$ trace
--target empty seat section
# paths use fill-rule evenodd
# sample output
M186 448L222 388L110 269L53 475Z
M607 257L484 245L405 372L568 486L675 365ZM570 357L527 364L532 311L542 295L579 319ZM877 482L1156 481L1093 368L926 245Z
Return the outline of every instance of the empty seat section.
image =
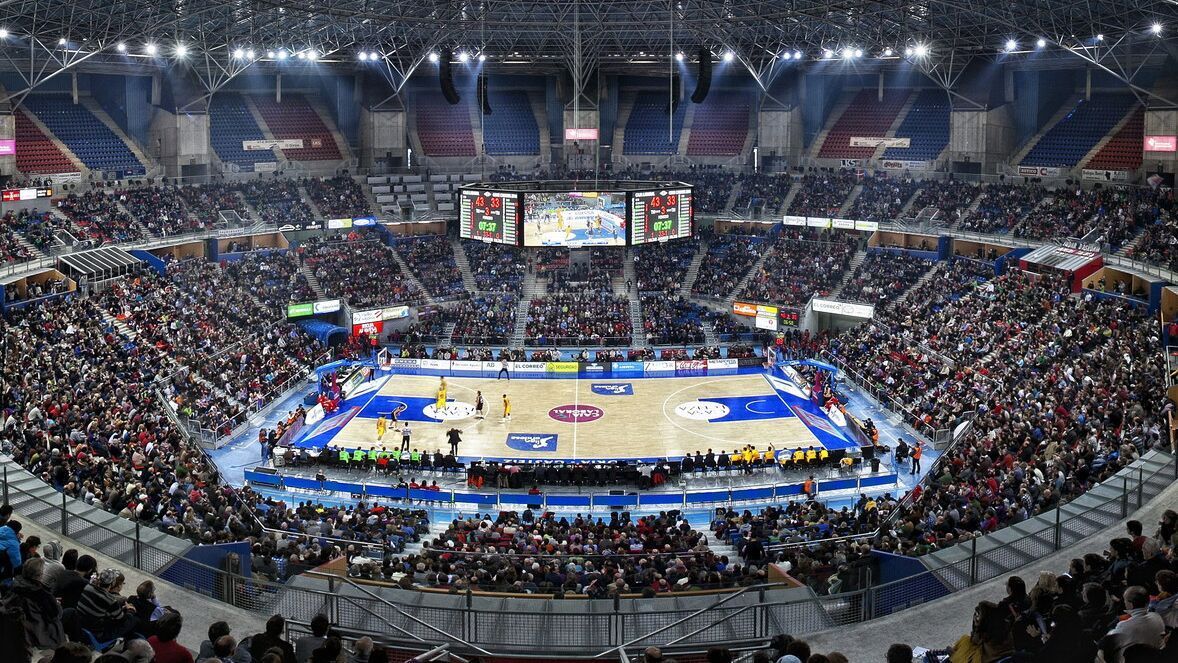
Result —
M841 158L868 159L874 155L876 147L850 147L851 137L877 138L885 137L905 103L909 94L908 90L886 90L882 101L878 101L878 93L876 89L864 89L855 96L851 103L831 128L817 155L822 158Z
M669 126L667 93L652 91L639 91L624 129L623 154L673 154L677 152L682 128L686 102L680 103L675 110Z
M737 155L741 153L748 135L749 125L750 102L746 95L714 94L706 99L704 103L696 106L688 139L687 154L705 156L709 155L722 156Z
M1088 163L1085 167L1091 169L1118 170L1135 170L1141 167L1143 159L1144 117L1144 107L1139 106L1134 110L1126 123L1097 153Z
M489 100L493 113L483 118L484 140L487 154L498 155L536 155L540 153L539 130L527 93L522 91L490 92Z
M73 163L41 129L31 120L23 109L18 108L15 112L16 160L18 172L32 174L47 174L73 172L79 170Z
M286 159L296 161L341 160L341 153L332 132L324 123L321 117L301 94L283 94L281 103L277 101L271 96L256 95L252 99L259 113L272 135L277 139L297 139L303 141L303 148L281 150Z
M429 156L442 157L476 157L475 143L468 108L464 105L450 105L438 94L421 93L416 97L416 123L418 136L424 153Z
M253 140L265 140L265 136L250 112L243 97L237 93L219 93L214 95L209 105L210 141L219 158L225 162L236 164L244 171L253 171L255 162L273 162L275 158L272 150L244 150L242 141Z
M949 141L950 106L947 94L942 90L930 89L919 92L914 100L910 110L896 131L895 137L910 138L910 146L906 148L891 147L885 150L883 158L914 161L931 161L937 159Z
M1052 167L1073 167L1107 134L1122 120L1136 102L1135 96L1125 94L1100 94L1092 96L1090 100L1081 99L1067 115L1048 130L1030 150L1022 161L1022 165Z
M74 103L69 95L42 95L34 94L26 97L22 104L24 108L35 116L90 169L105 171L121 171L128 175L140 175L146 173L145 169L128 147L116 134L83 105Z

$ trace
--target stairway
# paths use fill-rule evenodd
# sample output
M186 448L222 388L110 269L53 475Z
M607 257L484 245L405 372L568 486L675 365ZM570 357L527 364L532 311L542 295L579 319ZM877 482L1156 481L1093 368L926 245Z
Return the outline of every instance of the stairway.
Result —
M542 94L538 93L527 92L527 97L539 131L540 162L544 167L551 163L552 137L550 133L545 102Z
M841 94L839 99L831 110L831 112L826 115L826 119L823 127L810 146L808 157L813 158L817 158L822 146L827 138L830 130L838 121L851 104L859 91L846 91Z
M146 176L153 177L162 170L159 165L146 155L139 147L135 141L131 139L105 111L96 100L89 96L78 96L79 104L87 109L117 137L123 142L136 158L145 168Z
M706 324L701 325L704 335L704 345L712 347L717 347L721 344L719 338L715 332L715 328L714 324Z
M829 298L834 299L838 299L842 291L860 266L865 260L867 253L865 249L859 249L851 259L848 270L844 273L843 277L837 285L831 292Z
M464 289L469 293L474 293L478 291L477 284L464 249L461 240L452 237L451 243L456 265L461 273Z
M773 253L773 249L767 247L763 243L764 249L761 255L726 298L728 305L726 310L731 310L732 301L743 291L753 276L760 273L764 263L769 255Z
M857 184L852 189L847 198L839 209L838 214L838 218L846 218L847 213L851 208L854 202L861 194L864 188L862 184Z
M1013 165L1021 164L1029 152L1039 141L1043 136L1061 120L1074 109L1080 98L1080 95L1072 95L1066 100L1048 122L1043 125L1012 158L1009 163Z
M639 349L644 349L649 347L644 328L643 316L640 297L635 296L629 300L630 317L632 328L632 347Z
M445 322L443 328L443 330L441 335L444 342L440 339L439 341L439 345L449 347L453 347L453 335L456 328L456 322Z
M44 253L31 243L19 232L14 232L10 235L16 242L19 245L27 251L31 257L35 259L44 257Z
M911 293L915 292L921 289L943 271L946 264L942 262L937 262L933 267L896 298L886 305L890 307L896 307L903 303Z
M53 144L73 165L77 172L81 173L83 181L88 181L90 171L84 164L61 140L57 138L35 114L28 110L22 109L26 118L46 137L50 140Z
M692 287L697 279L699 270L707 252L709 242L705 239L701 239L697 248L697 251L684 276L684 280L680 287L679 295L686 298L690 296Z
M138 333L123 321L112 314L104 308L100 308L103 321L115 329L117 333L128 339L133 341L138 340Z
M351 146L347 141L332 118L331 113L323 103L318 95L303 95L303 99L319 117L323 125L328 129L336 143L342 159L346 162L354 162L355 156L351 150Z
M325 220L324 216L313 199L310 195L305 186L300 185L298 188L300 198L308 205L311 210L313 218L321 222Z
M891 138L895 137L897 131L910 112L919 93L909 92L903 106L897 114L892 124L885 134L885 137ZM872 159L877 161L882 159L887 147L880 144L872 156Z
M255 224L262 224L263 222L261 216L253 205L248 202L243 194L239 191L235 192L235 194L240 200L246 217L250 219Z
M396 250L392 247L382 245L388 251L389 251L398 265L407 282L421 292L426 303L433 304L437 303L430 292L426 289Z
M266 140L273 141L276 139L258 110L250 94L241 94L242 98L245 105ZM275 161L280 163L285 160L279 149L271 149L270 151L274 156Z
M1117 123L1112 129L1108 132L1077 162L1077 166L1086 167L1089 161L1095 157L1134 117L1138 113L1142 113L1145 111L1139 106L1133 106Z
M907 200L898 215L898 218L905 218L911 210L917 198L920 194L922 189L918 188Z
M736 201L738 200L743 188L743 180L737 179L737 180L731 190L724 207L724 212L732 212Z
M300 266L300 270L318 299L326 299L327 297L324 289L314 274L310 267L304 264Z
M119 211L128 216L144 238L149 238L154 236L152 232L150 232L146 225L127 209L124 204L116 199L116 207Z
M539 283L535 273L529 272L524 275L521 287L520 297L518 302L514 328L511 340L511 347L516 348L523 347L525 343L526 329L530 301L534 298L543 296L543 285Z
M624 154L624 131L630 115L632 111L636 96L634 91L620 93L617 110L617 117L612 142L614 154Z
M783 200L782 204L778 210L778 216L782 216L789 208L793 201L801 190L802 185L799 180L793 180L787 193Z

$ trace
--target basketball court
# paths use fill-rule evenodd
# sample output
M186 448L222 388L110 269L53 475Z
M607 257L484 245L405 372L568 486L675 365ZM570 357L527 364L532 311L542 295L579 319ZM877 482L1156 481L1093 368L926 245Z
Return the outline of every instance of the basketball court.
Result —
M412 448L428 452L449 450L446 432L454 427L462 431L460 458L577 459L613 459L674 458L698 451L734 451L750 443L762 451L772 444L777 450L811 446L832 450L856 447L840 412L827 413L810 402L800 388L783 375L760 372L722 376L544 379L497 380L489 377L446 377L447 402L440 412L435 405L439 376L380 373L341 404L338 411L306 427L293 444L297 448L369 449L376 447L400 449L402 434L390 426L382 440L377 441L377 418L398 411L396 429L409 423ZM475 404L479 390L485 402L485 418L476 417ZM511 420L503 418L503 394L511 400Z

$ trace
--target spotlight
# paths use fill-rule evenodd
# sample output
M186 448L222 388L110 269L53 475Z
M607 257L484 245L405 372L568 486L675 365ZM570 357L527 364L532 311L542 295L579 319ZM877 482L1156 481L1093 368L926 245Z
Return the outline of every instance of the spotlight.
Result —
M297 58L301 60L305 60L307 56L305 52L301 51L297 53Z
M146 54L150 56L156 55L158 50L157 46L151 43L147 43L144 49Z
M277 53L277 60L285 60L288 56L288 52L284 49L280 49Z
M434 52L430 52L428 56L429 61L432 63L437 63L439 59L438 53Z
M683 62L684 58L684 54L681 52L679 52L675 54L675 58L677 62Z
M884 52L884 56L887 57L891 57L893 54L893 49L889 48L886 48Z
M1041 38L1037 40L1036 44L1037 48L1041 49L1046 47L1046 41Z
M357 56L360 61L367 61L368 57L368 56L367 52L363 51L359 52Z
M829 49L824 49L823 53L823 57L826 59L830 59L834 56L833 52Z
M267 52L266 57L270 59L274 59L276 54L275 55L275 51L271 50L270 50L268 51Z
M186 46L182 44L177 44L175 48L175 56L182 58L186 56L188 51Z
M121 53L125 53L127 49L126 44L121 42L116 45L116 50Z
M732 62L734 58L734 53L730 51L726 51L723 55L723 62Z
M242 59L244 56L244 50L240 48L236 48L233 53L233 57L236 59Z
M1096 41L1101 42L1104 40L1104 35L1102 34L1098 34L1096 37Z
M923 44L917 44L915 47L915 53L917 57L925 57L928 53L928 49L927 45Z
M313 61L317 59L319 55L316 50L312 49L307 52L307 59Z
M67 44L67 41L64 37L59 39L58 44L59 46L63 46Z
M0 28L0 39L3 39L9 37L9 33L6 29Z
M1018 45L1014 39L1007 39L1005 46L1005 51L1010 52L1016 50Z
M250 50L247 50L245 56L246 54L247 59L254 59L256 55L255 51L253 49L249 49Z
M803 56L802 52L800 51L795 51L793 55L795 60L801 60Z
M842 52L843 59L850 59L853 55L852 49L848 48L844 48Z
M862 57L863 53L862 49L855 49L854 53L854 57L858 58Z
M479 62L484 62L486 59L486 55L482 53L480 53L478 57Z
M1162 32L1162 25L1156 22L1151 26L1151 30L1153 34L1158 35Z
M458 60L463 63L468 62L469 56L464 50L458 54Z

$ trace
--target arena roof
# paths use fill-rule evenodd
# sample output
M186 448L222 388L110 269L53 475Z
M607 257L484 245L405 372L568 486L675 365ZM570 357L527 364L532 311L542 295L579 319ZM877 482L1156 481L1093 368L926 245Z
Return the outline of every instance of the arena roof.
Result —
M784 67L802 62L848 59L909 61L948 81L975 57L1002 58L1006 50L1073 55L1124 79L1132 79L1131 59L1176 53L1178 3L1173 0L1043 0L996 2L988 0L927 0L916 2L865 0L718 0L447 0L441 1L397 0L0 0L1 66L23 72L30 83L85 61L116 61L137 58L162 65L185 59L206 86L247 67L280 61L346 62L348 66L377 66L397 86L431 54L453 52L456 58L562 67L582 77L603 66L665 63L680 52L689 61L700 48L708 48L716 58L739 61L763 87Z

